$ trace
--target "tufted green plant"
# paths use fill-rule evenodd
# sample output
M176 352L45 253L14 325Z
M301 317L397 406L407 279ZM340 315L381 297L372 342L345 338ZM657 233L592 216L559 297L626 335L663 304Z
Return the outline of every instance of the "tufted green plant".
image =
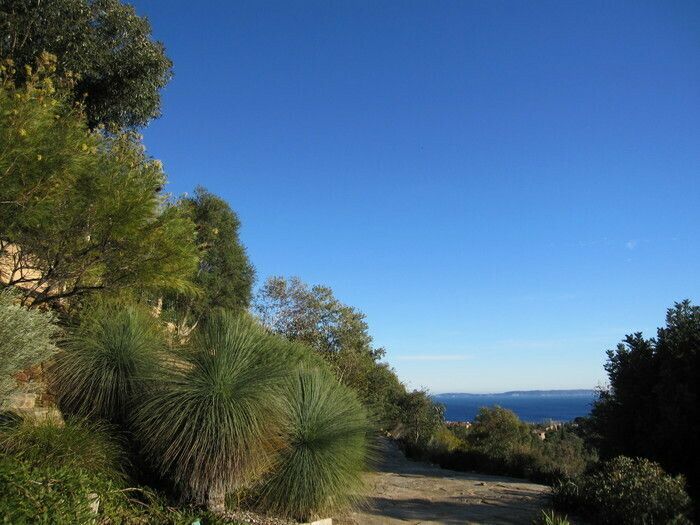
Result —
M186 496L198 503L205 503L214 509L221 509L226 495L259 474L267 467L274 452L279 445L281 414L281 392L290 368L286 353L279 350L279 341L268 334L248 315L238 315L225 311L216 311L193 335L191 340L163 370L154 387L135 413L134 426L143 451L162 475L170 477Z
M370 425L365 411L354 392L339 383L331 374L321 370L301 367L290 382L285 399L285 407L287 423L286 445L280 453L276 465L262 485L259 492L259 506L265 510L280 515L303 520L341 509L356 500L362 486L362 474L367 469L370 450L368 439Z
M89 310L83 317L78 327L66 340L64 351L58 357L52 370L53 382L60 406L65 413L86 417L97 417L116 423L125 423L139 398L143 395L148 379L153 377L159 364L159 355L165 347L164 335L156 320L145 306L129 304L104 303Z

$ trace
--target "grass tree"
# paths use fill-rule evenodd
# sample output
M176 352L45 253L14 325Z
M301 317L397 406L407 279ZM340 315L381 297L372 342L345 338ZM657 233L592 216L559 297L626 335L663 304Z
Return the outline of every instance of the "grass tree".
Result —
M261 486L259 502L261 507L276 514L303 520L345 507L356 499L362 486L362 474L367 469L370 450L368 439L370 427L366 413L354 392L342 385L330 374L320 369L309 369L302 366L291 380L285 399L285 407L287 423L287 443L280 453L276 464Z
M170 477L186 496L199 503L205 503L213 510L222 510L226 495L258 475L269 465L271 456L279 444L279 428L282 411L280 394L289 372L290 360L279 348L279 341L262 330L256 321L247 316L220 310L214 312L193 334L188 344L162 372L162 376L139 408L134 419L135 429L144 453L164 476Z
M159 364L159 356L165 345L162 329L146 307L130 304L104 303L90 309L84 314L78 327L66 339L64 350L57 358L52 371L54 387L62 410L67 413L87 417L97 417L116 423L125 423L138 398L142 396L147 380L153 377Z

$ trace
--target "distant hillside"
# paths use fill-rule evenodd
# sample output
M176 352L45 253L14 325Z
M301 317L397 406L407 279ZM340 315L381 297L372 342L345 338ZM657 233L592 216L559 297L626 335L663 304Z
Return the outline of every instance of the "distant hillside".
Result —
M488 397L493 396L512 397L529 396L534 397L538 396L543 397L558 396L556 397L567 396L591 396L595 394L595 390L589 389L572 389L570 390L541 390L519 391L510 391L499 393L480 394L470 393L451 393L437 394L431 397L438 398L456 398L479 397Z

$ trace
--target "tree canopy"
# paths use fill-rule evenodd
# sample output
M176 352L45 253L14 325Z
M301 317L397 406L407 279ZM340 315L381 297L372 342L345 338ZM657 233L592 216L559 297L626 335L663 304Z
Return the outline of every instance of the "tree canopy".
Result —
M383 348L373 348L364 314L356 309L340 302L329 287L317 285L310 287L295 277L288 279L277 276L267 280L256 297L254 308L263 324L269 329L290 339L302 342L322 353L331 356L350 351L363 352L379 358L384 354Z
M610 382L609 389L601 392L593 410L591 424L593 437L603 456L610 457L620 454L645 457L657 461L666 469L674 473L683 473L688 477L691 492L697 495L700 478L697 440L700 430L696 414L700 381L700 308L687 300L676 304L667 312L666 326L658 329L656 338L645 339L641 333L628 335L616 350L607 351L608 360L605 366Z
M25 80L24 66L33 66L43 51L58 56L58 73L62 76L69 72L76 75L77 81L74 87L74 99L84 102L90 127L101 125L123 128L143 126L160 114L160 91L171 78L171 61L167 58L163 45L151 39L151 28L147 19L136 15L134 8L117 0L1 0L0 5L0 57L12 59Z
M336 298L330 288L318 285L309 286L297 278L271 277L262 286L254 301L254 309L263 324L268 330L309 346L325 359L340 381L355 391L381 427L387 429L402 428L402 433L412 440L422 442L428 439L438 423L442 422L442 411L425 392L419 391L409 393L399 380L394 370L381 360L385 349L374 346L364 314L355 308L344 304Z
M115 290L131 287L141 290L165 290L194 291L191 280L198 260L194 224L179 208L170 204L162 191L165 179L160 162L148 158L137 134L131 133L108 135L89 131L80 108L75 108L55 85L51 59L45 55L45 64L19 87L15 86L10 70L3 72L0 84L0 110L4 116L0 121L0 213L0 269L3 286L15 286L27 302L34 304L53 302L95 290Z
M168 305L178 310L178 317L181 324L195 323L207 312L215 308L238 310L247 308L250 304L255 271L239 238L240 221L227 202L199 186L193 196L182 198L178 205L186 215L191 218L196 226L196 240L200 254L199 266L194 280L200 291L198 295L173 296L168 298Z

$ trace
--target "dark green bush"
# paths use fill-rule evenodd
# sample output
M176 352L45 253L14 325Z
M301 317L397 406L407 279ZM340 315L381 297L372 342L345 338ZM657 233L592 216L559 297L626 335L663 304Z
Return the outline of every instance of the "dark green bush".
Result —
M143 396L146 382L153 377L158 366L158 354L165 346L163 334L156 321L146 307L138 305L123 305L106 303L90 309L83 315L77 328L66 340L65 349L58 357L52 371L54 388L58 396L59 404L64 413L87 417L99 417L117 423L123 423L127 418L137 399Z
M642 458L631 458L621 456L602 464L595 470L583 475L572 481L563 482L555 486L553 500L556 507L565 510L579 513L598 524L643 524L690 523L687 517L690 510L690 499L685 490L685 483L682 476L670 476L657 464Z
M260 502L261 507L276 514L304 520L340 509L357 498L362 482L362 476L368 465L370 425L365 410L354 392L340 383L330 374L317 369L301 369L292 380L285 397L285 410L288 423L286 442L273 469L260 490Z

